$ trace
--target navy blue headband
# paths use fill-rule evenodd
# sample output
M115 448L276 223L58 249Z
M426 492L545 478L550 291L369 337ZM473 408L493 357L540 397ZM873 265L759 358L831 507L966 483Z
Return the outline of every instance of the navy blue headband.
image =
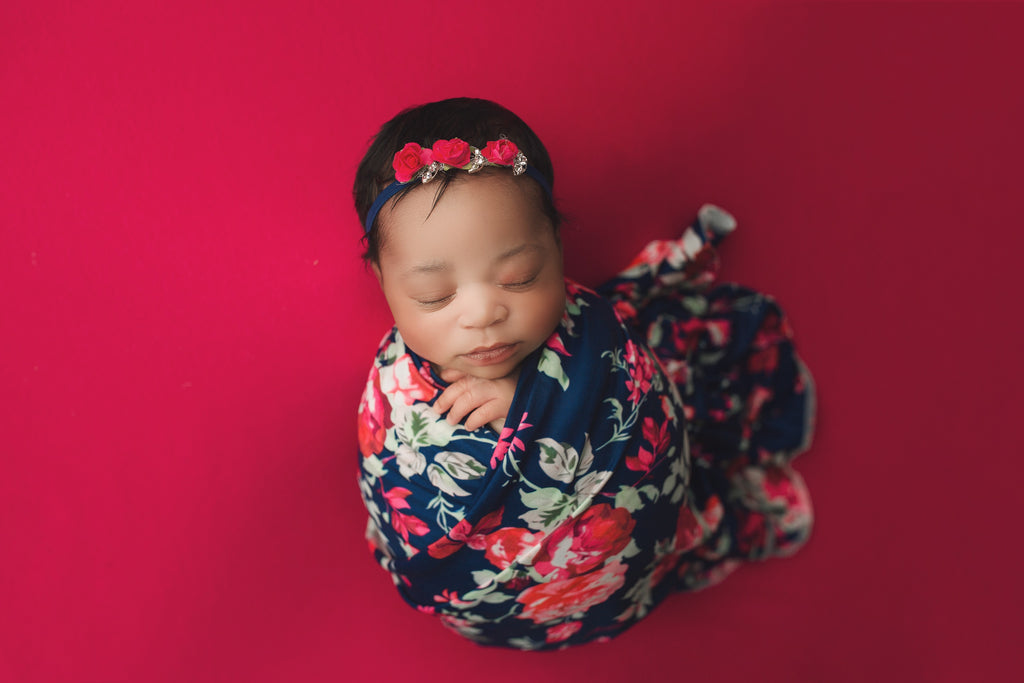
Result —
M408 143L394 157L393 166L396 171L396 179L379 194L369 209L364 222L364 231L369 234L381 208L411 182L418 179L421 183L427 183L443 170L456 169L465 170L469 173L475 173L485 166L511 167L514 175L527 174L541 185L548 197L552 198L552 190L546 178L536 169L528 164L527 157L510 141L505 139L489 142L483 150L471 146L456 137L450 140L439 140L429 149L423 149L418 143Z
M368 211L364 225L365 232L369 233L379 212L388 201L396 195L411 182L402 183L395 180L380 193ZM552 191L549 184L542 174L535 168L528 165L525 169L525 173L538 182L544 190L548 197L552 199Z

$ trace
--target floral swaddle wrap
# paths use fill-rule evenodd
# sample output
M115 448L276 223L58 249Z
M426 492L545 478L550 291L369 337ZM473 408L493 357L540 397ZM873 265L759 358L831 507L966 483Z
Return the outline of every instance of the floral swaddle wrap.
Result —
M402 597L422 612L437 615L447 627L481 644L530 649L561 647L614 636L640 619L672 591L697 589L719 581L744 560L792 554L807 540L812 520L809 495L788 462L808 445L813 425L813 386L792 345L790 328L771 298L736 285L713 286L718 260L710 239L725 213L707 206L681 240L652 242L623 273L594 292L566 280L566 309L559 327L544 345L525 360L502 433L483 427L472 432L448 424L431 406L446 385L392 330L381 343L359 407L360 485L369 516L367 535L378 561L390 573Z

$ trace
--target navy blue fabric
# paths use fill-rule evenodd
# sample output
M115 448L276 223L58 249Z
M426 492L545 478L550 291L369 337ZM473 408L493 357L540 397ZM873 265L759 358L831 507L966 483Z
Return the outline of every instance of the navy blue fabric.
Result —
M400 595L419 611L435 615L452 630L481 644L527 649L565 647L615 635L643 618L672 591L699 589L723 579L743 561L792 554L808 539L812 520L809 495L789 460L807 446L814 407L811 379L797 357L782 312L770 297L735 285L713 285L718 258L703 231L694 229L677 242L654 242L599 294L566 280L566 314L551 338L522 364L516 392L501 433L450 425L431 407L446 385L393 329L380 344L360 406L360 485L369 516L367 535L378 561L391 575Z

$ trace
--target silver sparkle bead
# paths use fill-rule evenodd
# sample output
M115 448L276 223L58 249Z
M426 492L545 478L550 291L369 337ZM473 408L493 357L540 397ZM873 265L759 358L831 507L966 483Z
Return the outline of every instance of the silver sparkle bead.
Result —
M471 164L467 170L469 174L475 173L481 169L485 164L486 160L479 149L474 148Z
M434 161L422 171L421 182L426 183L432 180L442 168L442 163Z
M527 157L521 152L518 151L514 159L513 168L513 174L517 176L522 174L525 172L527 164Z

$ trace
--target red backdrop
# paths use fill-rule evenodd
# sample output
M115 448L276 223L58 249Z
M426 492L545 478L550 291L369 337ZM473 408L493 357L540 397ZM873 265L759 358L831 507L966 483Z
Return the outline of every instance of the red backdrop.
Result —
M1018 5L801 4L526 2L277 2L55 3L24 0L0 7L0 402L0 680L79 682L408 680L447 681L483 676L492 681L757 680L771 681L1004 680L1019 668L1010 647L1021 633L1020 532L1012 523L1024 468L1012 425L1021 413L1020 284L1024 97L1019 84L1024 8ZM362 508L355 484L355 409L372 351L391 320L359 257L359 228L349 197L355 166L377 126L406 105L461 94L494 98L521 114L547 142L558 171L558 195L571 220L565 234L567 270L588 285L610 275L649 239L676 235L705 200L735 212L741 228L723 247L726 276L775 294L788 309L821 394L818 439L800 464L814 496L819 523L811 544L795 558L746 568L711 592L675 597L618 641L537 656L477 648L404 606L364 548Z

